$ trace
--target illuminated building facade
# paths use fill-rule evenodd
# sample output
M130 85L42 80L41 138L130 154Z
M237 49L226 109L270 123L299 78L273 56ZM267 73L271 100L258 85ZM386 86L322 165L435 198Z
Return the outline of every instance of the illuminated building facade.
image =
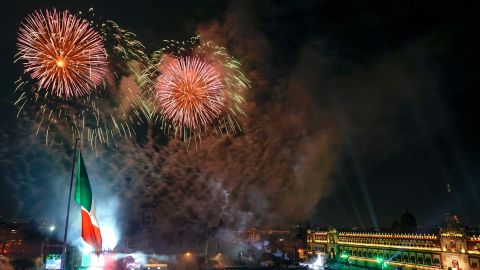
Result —
M285 230L275 230L273 229L261 230L254 228L252 228L246 231L246 240L251 243L265 241L269 244L265 247L268 252L275 253L281 251L286 258L290 259L295 261L301 259L305 259L305 254L303 253L305 240L302 236L300 232L303 228L297 226L293 226L292 228Z
M41 256L43 238L42 235L37 232L38 228L33 222L15 220L13 221L6 221L0 222L0 256L4 256L9 258L12 260L27 258L37 258Z
M338 232L332 225L327 231L319 231L307 230L307 247L309 254L323 254L332 260L347 264L384 269L439 269L452 270L456 269L471 270L480 269L480 236L467 235L464 228L459 225L458 218L453 215L447 215L447 226L441 228L438 234L398 233Z

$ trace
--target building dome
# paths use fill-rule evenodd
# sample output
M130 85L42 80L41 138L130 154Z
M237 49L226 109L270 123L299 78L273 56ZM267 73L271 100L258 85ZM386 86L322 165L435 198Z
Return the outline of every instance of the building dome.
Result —
M414 230L417 228L417 224L416 219L411 213L410 214L407 208L406 214L405 212L400 218L400 225L403 229L410 230Z

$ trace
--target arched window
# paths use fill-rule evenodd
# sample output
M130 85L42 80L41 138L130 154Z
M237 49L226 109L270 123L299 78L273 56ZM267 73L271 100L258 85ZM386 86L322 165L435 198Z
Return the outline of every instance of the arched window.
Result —
M432 261L430 257L427 257L425 260L425 264L427 265L431 265L432 263Z
M434 258L433 260L433 264L437 266L441 264L440 263L439 258Z
M417 263L420 264L424 264L423 259L423 257L417 257Z
M416 263L416 259L415 256L411 255L413 256L410 256L410 263Z
M394 256L394 254L390 252L389 252L385 254L385 259L389 260L393 260L392 259Z

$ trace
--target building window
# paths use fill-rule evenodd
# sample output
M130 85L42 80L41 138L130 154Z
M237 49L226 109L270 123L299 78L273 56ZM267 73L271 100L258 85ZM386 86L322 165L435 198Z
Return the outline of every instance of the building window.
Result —
M427 265L431 265L432 263L432 261L430 257L427 257L425 260L425 264Z
M415 256L411 255L413 256L410 256L410 263L414 263L412 264L416 263L416 261Z
M478 259L474 258L471 258L471 268L477 268L479 267L479 263Z
M143 216L143 224L146 225L153 225L154 223L154 218L153 213L149 212L145 212Z

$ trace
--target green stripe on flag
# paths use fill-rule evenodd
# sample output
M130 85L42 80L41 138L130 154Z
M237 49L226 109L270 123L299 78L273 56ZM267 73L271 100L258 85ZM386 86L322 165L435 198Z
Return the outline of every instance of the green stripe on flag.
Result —
M75 200L79 205L83 207L89 212L90 212L92 204L92 193L90 184L87 172L84 163L81 153L79 151L76 181L75 196Z

